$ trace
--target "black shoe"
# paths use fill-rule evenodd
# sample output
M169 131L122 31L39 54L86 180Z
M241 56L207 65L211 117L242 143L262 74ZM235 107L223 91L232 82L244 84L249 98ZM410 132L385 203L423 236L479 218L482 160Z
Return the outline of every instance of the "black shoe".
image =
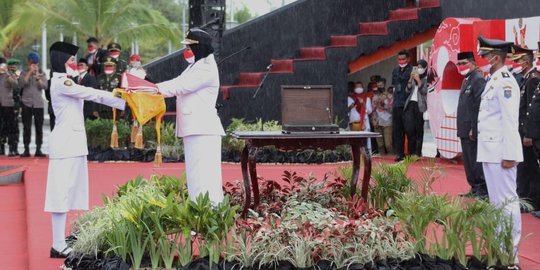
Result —
M540 218L540 210L536 211L532 211L531 214L533 216L537 218Z
M10 151L8 155L8 156L12 157L15 156L19 156L19 152L16 150L12 151Z
M38 151L37 149L34 156L37 157L45 157L46 155L41 152L42 151L38 149Z
M50 254L50 258L67 258L70 254L72 250L71 248L67 247L62 250L63 251L58 251L52 247L51 246Z
M405 159L404 158L403 156L395 156L397 157L393 160L396 162L399 162Z
M19 155L22 157L30 157L30 154L28 149L24 151L23 154Z

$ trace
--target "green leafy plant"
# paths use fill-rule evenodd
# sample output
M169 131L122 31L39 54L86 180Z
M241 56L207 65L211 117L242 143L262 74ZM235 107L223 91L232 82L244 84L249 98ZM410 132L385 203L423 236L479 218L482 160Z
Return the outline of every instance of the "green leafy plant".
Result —
M374 168L372 176L373 180L369 190L369 199L372 207L379 209L387 209L391 203L400 194L416 190L416 183L406 175L410 166L418 158L411 158L407 157L403 162L392 164L380 164Z

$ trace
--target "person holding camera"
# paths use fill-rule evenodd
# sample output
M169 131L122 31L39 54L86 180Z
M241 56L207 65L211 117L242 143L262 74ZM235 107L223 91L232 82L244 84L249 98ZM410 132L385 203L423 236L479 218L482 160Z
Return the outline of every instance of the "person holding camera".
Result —
M424 60L418 60L418 66L414 67L407 84L406 92L409 94L405 102L404 111L404 121L405 132L408 142L408 154L420 157L422 156L422 152L424 129L423 131L424 123L423 114L427 109L427 71L428 63Z
M19 78L19 84L22 94L21 98L22 104L23 139L24 147L25 149L21 157L30 157L29 145L31 140L32 117L34 119L36 148L35 155L37 157L42 157L46 156L41 152L41 147L43 139L43 128L44 106L44 101L42 96L42 92L47 86L47 79L45 74L39 67L40 56L34 52L30 52L27 58L28 69L22 71Z

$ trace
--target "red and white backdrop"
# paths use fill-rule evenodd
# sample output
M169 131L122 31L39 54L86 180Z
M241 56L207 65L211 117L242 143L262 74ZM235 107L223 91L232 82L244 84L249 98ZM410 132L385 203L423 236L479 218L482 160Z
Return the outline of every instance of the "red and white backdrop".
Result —
M434 89L428 93L428 110L430 126L438 149L442 157L451 159L461 155L461 146L456 133L456 113L460 89L464 77L458 73L456 64L457 60L457 54L461 51L472 51L476 53L478 49L477 37L481 35L487 38L501 39L514 42L531 49L538 49L538 42L540 38L540 17L532 17L506 20L482 20L475 18L447 18L440 25L434 38L430 59L430 66L431 72L435 72L436 78L434 82ZM487 64L484 60L476 56L476 60L481 69Z

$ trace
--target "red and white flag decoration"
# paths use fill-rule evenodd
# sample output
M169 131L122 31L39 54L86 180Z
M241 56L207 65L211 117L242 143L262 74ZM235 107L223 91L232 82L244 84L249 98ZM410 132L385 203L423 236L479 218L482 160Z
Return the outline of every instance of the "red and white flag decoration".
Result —
M121 88L125 89L128 92L144 92L152 94L156 94L160 92L159 91L158 86L153 83L140 78L125 71L122 75Z

